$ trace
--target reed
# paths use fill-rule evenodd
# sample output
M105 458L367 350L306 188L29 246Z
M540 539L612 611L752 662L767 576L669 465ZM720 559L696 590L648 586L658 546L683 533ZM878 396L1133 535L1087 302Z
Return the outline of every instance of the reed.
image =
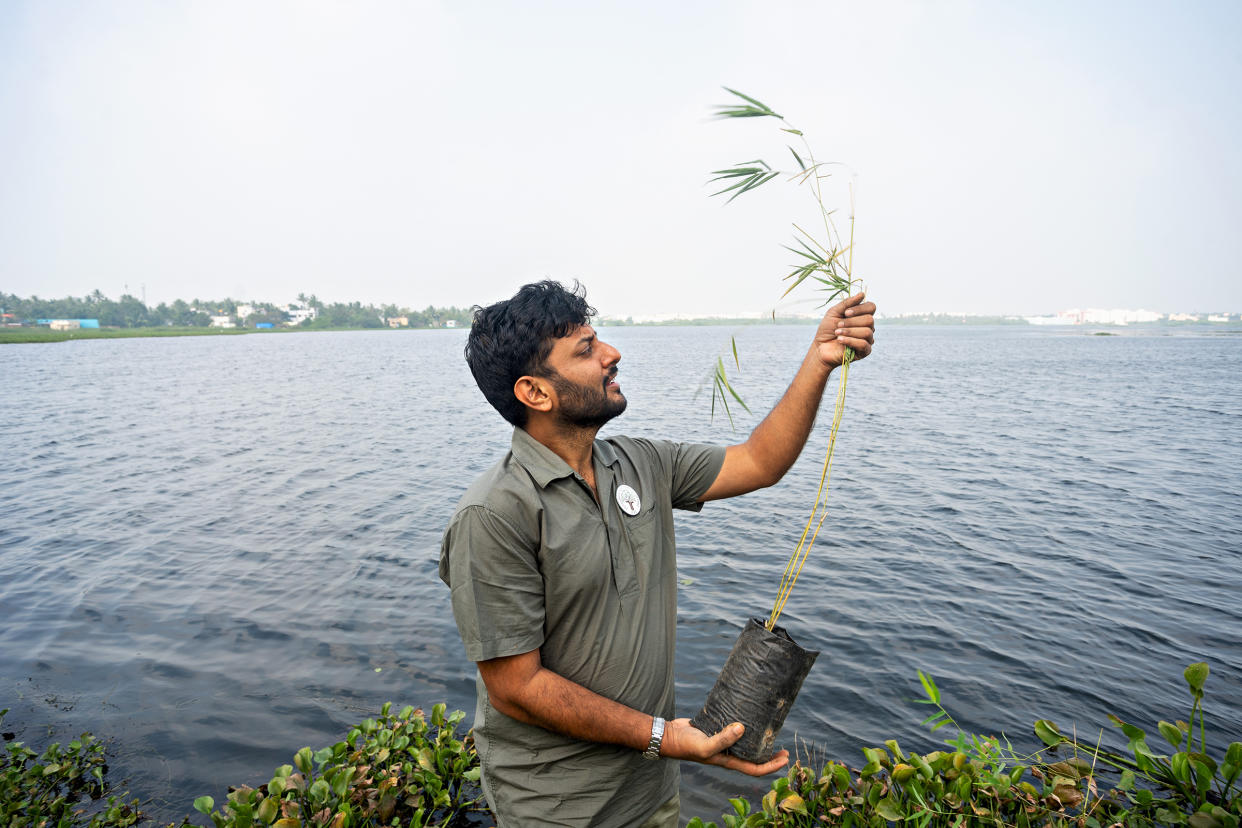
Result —
M724 87L736 100L715 108L714 116L721 119L775 118L780 131L794 138L804 151L800 154L793 144L784 144L797 167L791 171L778 169L760 157L712 172L709 182L725 185L711 196L727 196L727 203L778 178L808 191L815 203L816 232L810 232L797 222L793 222L793 243L782 246L796 257L783 280L789 283L781 295L782 300L808 280L818 284L823 306L853 292L857 280L853 277L854 203L852 184L849 190L848 232L845 239L839 231L825 197L825 181L831 177L830 163L819 161L804 132L761 101L730 88ZM845 348L826 453L812 511L783 572L777 596L765 626L771 631L776 625L828 514L826 495L830 481L836 439L843 415L852 350ZM726 375L724 360L718 357L713 378L712 412L718 396L732 423L728 397L745 406ZM740 368L736 342L732 342L734 364Z

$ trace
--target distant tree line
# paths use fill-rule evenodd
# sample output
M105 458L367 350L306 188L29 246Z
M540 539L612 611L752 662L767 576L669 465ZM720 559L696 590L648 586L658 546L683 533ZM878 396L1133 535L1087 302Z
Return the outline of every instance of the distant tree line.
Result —
M182 327L209 327L212 316L231 316L242 327L253 327L261 322L283 327L291 319L285 307L263 302L242 302L229 298L221 300L176 300L170 304L162 302L152 308L128 293L114 301L96 290L87 296L58 299L24 298L0 292L0 312L12 315L11 320L28 323L41 319L97 319L102 327L131 328L177 326ZM380 306L358 303L324 303L314 295L299 294L294 306L314 310L316 316L302 320L297 327L313 329L338 328L384 328L392 320L404 318L410 328L444 327L450 320L462 327L470 325L471 313L468 308L427 306L424 310L414 310L390 304ZM243 318L238 316L239 307L248 308L251 312Z

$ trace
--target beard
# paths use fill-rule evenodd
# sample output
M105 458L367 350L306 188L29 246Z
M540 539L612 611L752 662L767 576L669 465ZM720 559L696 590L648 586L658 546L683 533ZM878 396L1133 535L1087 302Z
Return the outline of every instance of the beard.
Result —
M598 388L576 385L554 372L550 378L558 396L559 403L558 416L562 423L579 428L591 428L598 429L625 410L627 406L627 399L618 391L615 397L609 397L606 385L611 379L615 372Z

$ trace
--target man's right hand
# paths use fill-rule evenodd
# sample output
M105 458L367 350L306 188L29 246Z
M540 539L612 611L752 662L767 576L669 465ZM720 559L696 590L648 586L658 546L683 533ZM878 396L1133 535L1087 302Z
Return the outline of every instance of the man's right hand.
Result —
M788 765L789 755L787 750L778 751L767 763L759 764L746 761L723 752L741 739L745 727L740 723L730 724L714 736L710 736L691 725L689 718L681 718L667 722L660 753L663 758L687 760L719 766L753 776L763 776L774 772Z

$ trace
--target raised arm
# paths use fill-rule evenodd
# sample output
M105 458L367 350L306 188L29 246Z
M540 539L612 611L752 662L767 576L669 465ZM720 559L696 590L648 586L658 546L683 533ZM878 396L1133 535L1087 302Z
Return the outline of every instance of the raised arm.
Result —
M520 655L497 658L477 663L492 706L502 713L520 721L582 740L622 745L641 752L647 748L652 731L653 716L626 706L595 693L542 666L538 649ZM688 718L667 721L660 753L662 758L681 759L716 765L754 776L766 775L783 767L788 761L788 751L779 751L769 762L759 765L722 753L742 736L743 730L741 723L734 723L717 734L710 736L691 726Z
M787 391L744 443L728 447L721 471L703 496L704 501L731 497L773 485L781 479L801 453L813 426L827 380L832 371L843 362L846 346L854 350L854 361L864 358L870 353L874 337L874 303L864 302L865 294L859 293L830 308L821 321L808 352Z

